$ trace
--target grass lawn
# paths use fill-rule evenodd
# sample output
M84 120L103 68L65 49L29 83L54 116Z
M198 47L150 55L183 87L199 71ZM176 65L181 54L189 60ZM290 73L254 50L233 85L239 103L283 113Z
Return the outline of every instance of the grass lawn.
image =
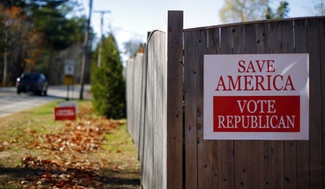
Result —
M137 150L126 128L126 120L109 120L95 115L92 110L91 101L78 101L79 113L76 121L54 121L53 111L59 100L39 107L24 111L5 117L0 118L0 186L7 189L20 188L124 188L128 189L132 188L140 188L140 165L137 159Z

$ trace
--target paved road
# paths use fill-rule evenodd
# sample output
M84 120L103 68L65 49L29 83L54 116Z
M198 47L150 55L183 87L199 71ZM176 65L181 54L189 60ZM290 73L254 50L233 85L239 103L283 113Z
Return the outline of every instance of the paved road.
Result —
M0 117L6 116L16 112L38 106L48 102L60 99L65 99L68 97L67 92L67 86L49 86L47 93L47 96L38 96L31 93L26 94L22 92L20 95L16 94L16 87L4 88L0 88ZM69 97L70 100L74 100L79 99L80 88L79 86L75 86L70 88ZM89 99L92 97L88 93L90 86L85 84L83 95L84 99Z

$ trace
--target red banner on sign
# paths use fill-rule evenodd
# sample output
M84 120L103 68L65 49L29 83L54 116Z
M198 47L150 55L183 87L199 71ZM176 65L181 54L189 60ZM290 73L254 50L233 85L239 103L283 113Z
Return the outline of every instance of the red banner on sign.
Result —
M55 120L75 120L76 118L76 111L75 107L56 107L54 112L55 116Z
M214 124L213 129L214 132L300 132L300 96L213 96L213 119Z

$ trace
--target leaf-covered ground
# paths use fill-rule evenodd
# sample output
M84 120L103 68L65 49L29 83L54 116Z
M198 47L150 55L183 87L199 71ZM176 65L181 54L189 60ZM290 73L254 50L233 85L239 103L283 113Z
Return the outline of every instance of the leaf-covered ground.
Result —
M0 118L0 127L3 131L0 137L0 185L4 188L64 188L68 189L87 188L93 188L97 189L106 188L140 188L140 166L137 160L137 154L132 140L126 130L125 121L109 120L92 116L91 103L80 104L79 113L77 121L53 122L58 125L54 127L47 127L51 122L42 122L42 119L53 119L52 114L46 115L33 114L37 117L34 117L25 112L25 116L18 114L8 117ZM23 121L13 123L20 117Z

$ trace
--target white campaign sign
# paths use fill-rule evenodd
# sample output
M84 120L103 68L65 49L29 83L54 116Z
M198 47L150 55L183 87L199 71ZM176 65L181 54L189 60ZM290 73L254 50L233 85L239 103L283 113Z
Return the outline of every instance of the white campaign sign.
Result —
M246 54L244 55L204 55L204 139L213 140L309 140L309 54Z

